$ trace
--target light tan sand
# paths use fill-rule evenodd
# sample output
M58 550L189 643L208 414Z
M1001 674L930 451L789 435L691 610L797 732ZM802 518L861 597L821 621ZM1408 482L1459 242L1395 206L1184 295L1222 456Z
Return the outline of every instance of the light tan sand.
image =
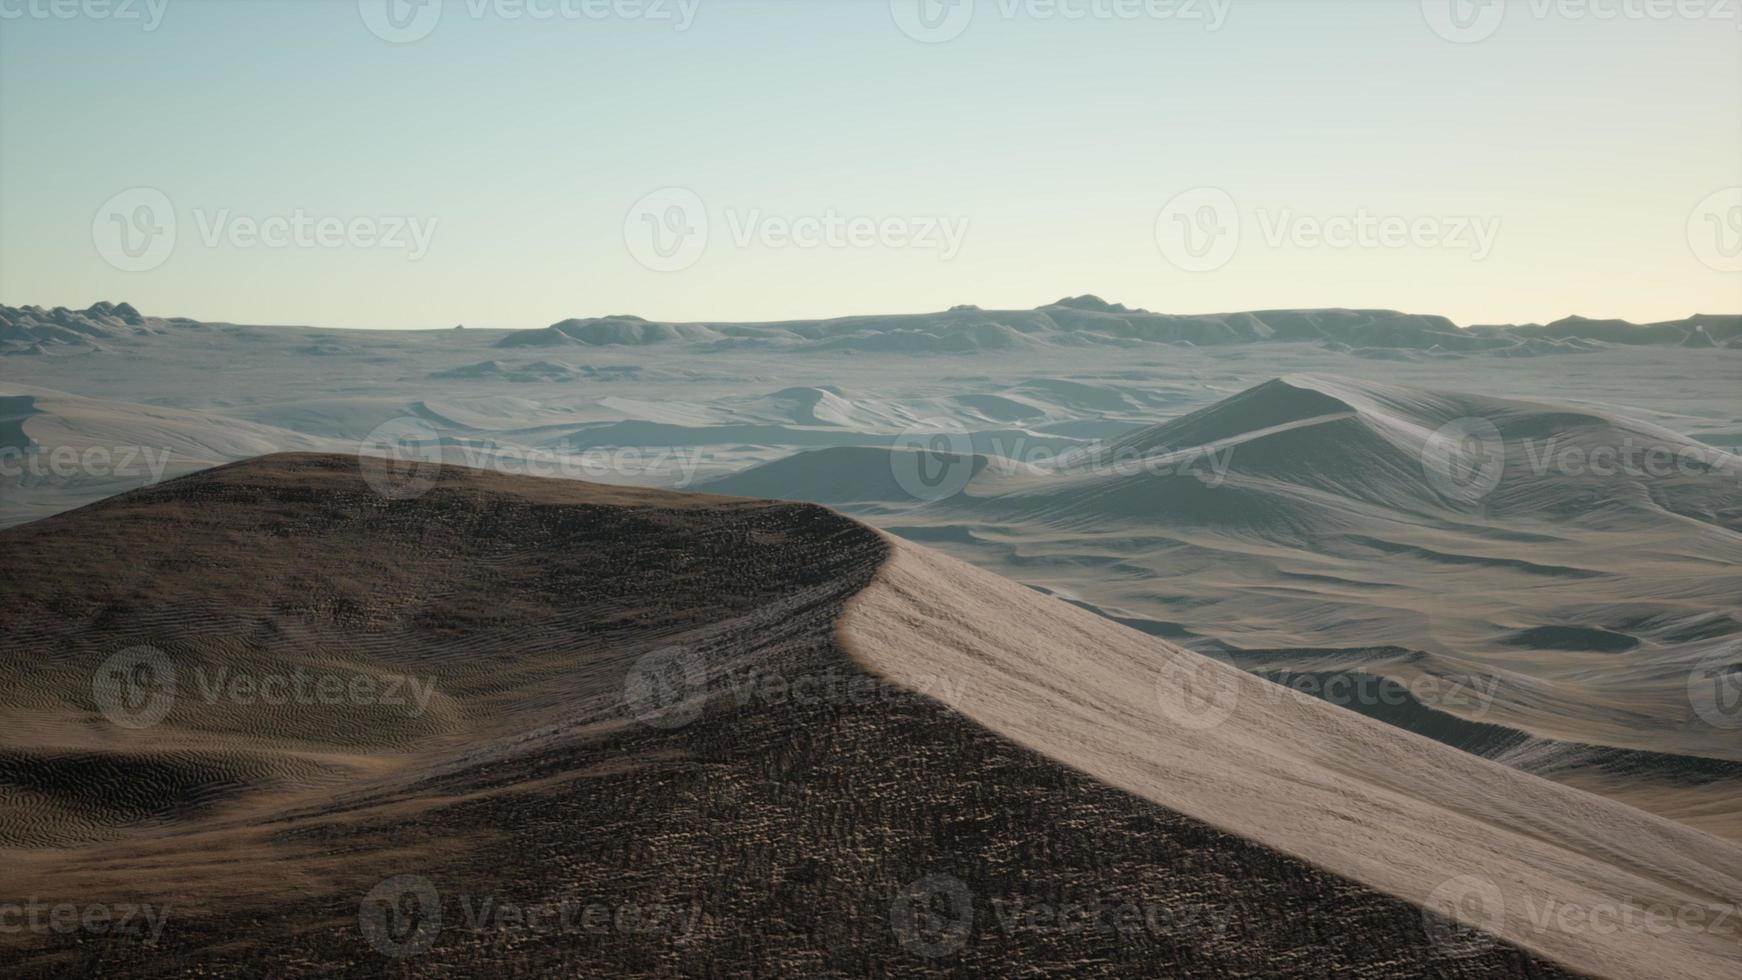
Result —
M1742 895L1742 847L1665 819L1513 770L1292 692L1278 698L1274 685L925 549L891 539L892 556L872 586L853 599L840 627L844 645L862 665L915 687L943 675L963 681L957 710L993 731L1108 783L1413 902L1459 908L1459 917L1585 972L1617 978L1735 976L1742 958L1734 907ZM1634 910L1662 907L1699 924L1661 927Z

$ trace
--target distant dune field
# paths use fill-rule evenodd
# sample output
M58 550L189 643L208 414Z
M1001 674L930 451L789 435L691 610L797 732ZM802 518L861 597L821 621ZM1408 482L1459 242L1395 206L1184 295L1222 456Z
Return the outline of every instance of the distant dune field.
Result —
M1733 723L1702 716L1692 690L1701 676L1742 668L1742 618L1734 569L1742 564L1742 458L1655 425L1591 407L1479 396L1319 375L1288 375L1043 469L933 452L924 463L953 492L918 501L886 475L919 470L896 450L824 450L804 453L705 485L707 489L821 501L1154 635L1169 637L1253 672L1384 677L1418 703L1412 712L1386 711L1390 704L1341 702L1424 734L1485 725L1498 734L1462 743L1469 751L1742 840L1742 746ZM1460 475L1445 452L1448 432L1475 443L1472 468Z

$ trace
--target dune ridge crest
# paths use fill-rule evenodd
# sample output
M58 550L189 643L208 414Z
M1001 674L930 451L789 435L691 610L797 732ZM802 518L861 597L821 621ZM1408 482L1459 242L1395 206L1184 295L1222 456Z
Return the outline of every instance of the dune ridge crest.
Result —
M951 708L1002 737L1120 789L1419 905L1460 875L1474 875L1500 889L1505 911L1482 925L1508 940L1596 977L1723 976L1741 951L1735 935L1564 932L1532 920L1544 908L1612 909L1628 905L1732 904L1742 892L1742 847L1657 816L1549 782L1309 698L910 543L889 538L890 554L869 586L850 601L838 628L844 650L868 670L917 687L941 671L975 679Z

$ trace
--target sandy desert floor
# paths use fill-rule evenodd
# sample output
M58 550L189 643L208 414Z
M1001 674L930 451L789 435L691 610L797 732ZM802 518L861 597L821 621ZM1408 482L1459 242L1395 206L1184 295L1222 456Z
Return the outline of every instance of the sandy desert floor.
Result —
M298 972L465 974L485 965L658 974L720 961L759 971L1009 973L1033 964L1106 974L1725 976L1739 956L1742 716L1724 695L1742 673L1740 352L1725 347L1728 318L1652 327L1666 342L1614 344L1615 326L1582 321L1448 351L1433 320L1366 313L1273 324L1335 338L1223 342L1239 317L1199 322L1053 307L989 330L980 312L772 327L574 321L541 331L352 332L9 311L0 362L0 514L8 580L0 831L21 907L64 901L172 910L154 947L29 929L0 936L27 974L108 966L178 975L216 964ZM159 676L178 680L165 717L131 729L102 710L161 706ZM1475 457L1443 458L1447 429L1477 444ZM1686 911L1686 922L1660 929L1653 910Z

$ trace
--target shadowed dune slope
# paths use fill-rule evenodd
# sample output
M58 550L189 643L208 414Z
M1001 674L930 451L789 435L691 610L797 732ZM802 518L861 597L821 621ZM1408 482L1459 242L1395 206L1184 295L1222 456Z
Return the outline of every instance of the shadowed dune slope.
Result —
M829 504L899 504L911 502L915 492L923 492L930 474L948 474L959 468L975 476L985 468L988 461L984 456L874 447L839 447L800 453L704 484L705 492L736 496L751 496Z
M1716 976L1736 955L1733 937L1528 935L1508 913L1497 925L1518 944L1459 933L1416 907L1434 875L1489 874L1511 895L1578 901L1733 900L1742 866L1734 847L1302 699L1264 717L1239 708L1214 732L1180 725L1153 682L1194 655L875 532L819 507L512 478L446 466L414 497L386 500L361 480L356 458L292 455L225 466L0 533L0 604L0 857L9 869L0 902L150 903L170 913L154 946L123 937L27 932L0 935L8 975L258 973L457 975L517 970L587 975L924 973L1215 976L1570 976L1554 959L1595 974ZM140 698L115 703L101 668L144 644L176 683L134 691L161 716L139 726ZM381 935L367 914L381 887L410 879L428 888L417 929ZM1088 903L1138 908L1140 927L1108 933L1008 911ZM488 906L604 908L571 928L527 928L525 918L477 918ZM316 701L260 698L266 678L344 678L348 696ZM418 680L422 704L383 696L392 678ZM942 916L926 904L941 883L961 904Z
M1424 526L1464 529L1473 522L1556 522L1595 532L1624 529L1641 520L1701 523L1731 539L1742 527L1742 459L1652 424L1593 409L1384 384L1337 376L1300 374L1274 379L1191 414L1128 434L1052 482L1015 480L1007 501L982 501L981 507L1022 517L1094 522L1152 521L1235 530L1251 537L1289 542L1370 528L1377 520L1402 518Z

